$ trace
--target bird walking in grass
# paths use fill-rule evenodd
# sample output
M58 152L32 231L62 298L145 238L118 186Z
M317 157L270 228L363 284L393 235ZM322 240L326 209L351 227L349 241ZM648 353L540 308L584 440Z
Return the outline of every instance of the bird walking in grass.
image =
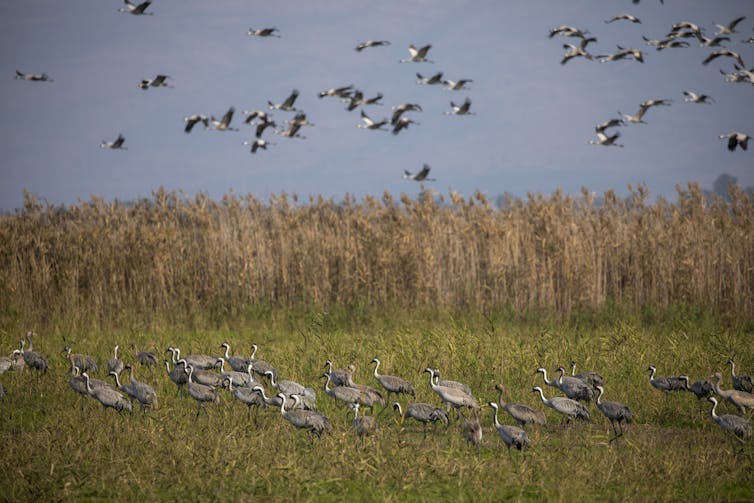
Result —
M681 377L675 376L663 377L665 376L655 377L656 369L653 365L650 365L647 370L650 371L649 381L652 386L657 389L666 393L673 391L681 391L685 390L685 382Z
M526 432L522 429L518 427L510 425L504 425L500 424L497 416L498 410L498 404L489 401L488 404L494 411L494 425L501 439L505 443L510 457L510 448L513 447L522 452L530 447L530 440Z
M752 433L752 422L745 418L739 416L728 414L720 416L716 415L716 407L718 403L717 399L711 396L707 399L714 404L711 410L711 416L713 421L724 430L732 432L739 440L743 441L751 437Z
M498 404L500 408L508 414L523 427L527 424L531 424L546 425L546 416L544 411L534 409L526 404L516 403L506 403L503 398L504 390L504 386L501 384L496 384L495 389L499 391Z
M364 436L371 436L375 434L379 431L379 426L377 420L374 416L358 416L359 408L359 404L357 403L353 406L354 418L352 424L355 434L363 441Z
M104 408L112 408L120 412L125 411L132 412L132 404L125 396L113 388L108 386L102 386L92 387L89 375L85 371L82 375L86 381L87 393L102 404Z
M563 397L554 397L550 399L545 398L542 388L537 386L532 388L532 392L538 392L543 403L565 417L568 422L571 418L583 420L587 422L591 422L590 414L584 405L574 400Z
M427 426L430 423L444 422L447 426L448 419L446 412L436 406L425 403L416 402L407 405L405 414L399 402L394 402L392 405L394 410L396 411L401 419L401 425L407 416L423 424L423 435L426 440Z
M622 425L623 421L628 424L632 423L633 416L628 406L620 402L608 401L602 402L601 398L604 392L603 386L599 385L594 387L600 392L597 396L596 403L597 407L610 422L615 435L618 436L623 435L624 431ZM616 430L615 424L617 421L620 433Z
M735 363L733 358L729 358L727 362L731 367L731 375L732 379L733 387L736 390L752 393L754 390L754 380L751 376L747 375L737 375L735 372Z
M389 401L391 392L397 395L402 394L408 394L415 398L416 392L414 386L406 380L400 377L392 375L378 374L378 369L381 363L379 359L375 357L371 362L375 364L373 371L373 376L382 386L387 392L387 400Z
M713 382L713 386L715 393L737 407L742 414L746 412L746 409L754 409L754 394L743 391L735 390L727 390L721 388L722 376L720 372L716 372L709 378L715 378L717 382Z
M278 393L277 396L281 401L280 410L283 417L292 425L297 428L306 430L310 436L315 435L320 438L323 433L332 431L328 418L314 411L292 408L294 409L286 410L286 395L283 393ZM297 402L298 395L294 394L293 397Z
M206 402L219 403L219 397L217 391L214 387L194 382L193 379L194 368L190 365L187 365L184 370L188 376L188 381L187 383L189 395L197 402L198 406L196 415L197 419L202 410L209 415L204 406Z

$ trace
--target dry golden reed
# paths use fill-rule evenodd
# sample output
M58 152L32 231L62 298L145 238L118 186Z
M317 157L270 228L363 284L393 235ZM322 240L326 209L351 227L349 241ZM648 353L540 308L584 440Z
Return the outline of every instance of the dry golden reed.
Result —
M44 205L27 193L23 209L0 217L0 310L20 314L28 322L49 322L51 318L112 321L122 312L171 317L203 312L233 315L255 306L394 306L442 308L547 308L565 314L575 309L598 307L609 301L638 307L689 304L737 314L754 313L754 200L737 187L731 187L731 201L707 198L694 183L686 189L678 188L678 201L650 200L644 186L633 189L627 199L608 191L599 205L585 189L580 197L531 194L524 200L509 200L498 210L480 192L467 200L453 192L446 198L402 196L398 202L387 192L381 199L367 197L360 201L349 196L339 202L312 196L306 201L282 193L264 202L252 196L225 195L219 202L202 193L192 198L160 189L149 198L126 204L95 199L66 207Z

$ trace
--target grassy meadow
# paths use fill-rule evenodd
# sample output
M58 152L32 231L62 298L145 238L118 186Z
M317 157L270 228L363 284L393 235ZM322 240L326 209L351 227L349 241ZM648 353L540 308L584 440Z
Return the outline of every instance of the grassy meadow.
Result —
M727 358L735 355L738 373L754 374L754 204L745 194L732 190L732 201L707 201L693 185L679 192L679 202L650 201L641 187L626 201L606 193L604 205L560 195L530 197L495 210L481 195L467 201L451 194L446 205L430 199L346 201L342 204L284 196L267 203L231 195L218 203L202 195L190 201L162 191L132 206L95 200L64 208L44 205L29 195L24 210L0 218L0 352L8 355L26 329L39 333L33 347L49 356L48 374L9 371L0 376L6 395L0 401L0 501L161 500L169 498L239 500L268 496L275 500L456 501L737 501L754 499L753 442L740 443L709 420L711 405L686 392L664 395L649 385L647 367L654 363L660 375L688 374L693 381L722 371L725 388L731 388ZM276 409L250 412L226 391L197 418L195 401L179 395L163 368L136 367L136 377L154 386L161 402L157 410L123 415L76 395L70 388L63 345L93 356L103 369L116 343L126 363L141 349L166 357L166 347L221 356L220 343L230 342L232 354L248 355L252 342L259 345L257 356L274 364L281 376L316 388L319 408L332 421L333 433L313 441L287 423ZM469 383L479 401L496 400L495 383L506 385L506 399L546 409L548 426L529 429L531 450L508 454L492 425L492 409L482 409L483 441L480 452L466 444L456 419L422 437L421 426L409 419L401 425L391 408L375 409L381 432L361 442L352 432L351 417L324 392L321 374L329 357L339 369L355 363L354 381L378 387L369 362L376 355L382 362L380 373L400 375L416 385L416 400L439 404L422 369L440 367L445 378ZM535 368L566 366L573 358L581 371L596 370L605 378L605 399L625 402L635 417L625 436L614 440L608 421L591 404L592 424L565 425L530 389L543 383ZM724 403L717 413L739 413ZM514 424L501 412L501 423Z

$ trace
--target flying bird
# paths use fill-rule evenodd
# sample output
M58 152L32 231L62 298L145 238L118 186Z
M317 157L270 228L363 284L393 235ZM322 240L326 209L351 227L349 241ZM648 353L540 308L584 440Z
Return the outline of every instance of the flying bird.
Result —
M294 104L299 95L299 90L294 89L288 97L280 104L275 104L270 101L268 101L269 108L273 110L292 111L298 111L294 106Z
M445 115L476 115L470 111L471 101L469 98L466 98L463 104L458 105L451 101L450 103L451 107L451 111L444 112Z
M405 112L412 111L423 111L420 105L413 103L403 103L396 106L392 107L393 113L391 120L391 124L395 125L399 121L401 117Z
M231 106L228 110L219 121L215 117L211 117L212 129L219 131L238 131L238 129L232 128L230 126L235 109Z
M391 45L389 41L385 40L368 40L358 44L354 49L358 52L364 51L363 50L370 47L385 46Z
M364 124L358 124L357 127L365 129L380 130L384 130L383 128L388 122L387 118L377 122L372 119L362 110L361 113L361 117Z
M279 31L278 29L274 27L264 28L259 29L249 28L246 34L250 36L263 37L275 37L280 38L280 35L278 35Z
M28 73L24 73L18 70L16 70L14 78L22 80L38 82L54 82L46 73L38 74Z
M124 0L125 7L118 9L119 12L128 13L134 15L153 15L144 11L150 6L152 2L151 0L147 0L137 5L133 3L129 0Z
M642 22L636 16L626 13L622 13L611 17L610 19L603 21L606 23L611 23L617 21L624 20L629 21L633 23L639 24Z
M423 77L420 73L416 73L417 79L417 84L430 85L436 85L444 83L443 78L443 72L439 72L429 77Z
M414 44L411 44L408 49L409 53L409 58L400 60L401 63L414 62L419 62L434 63L426 58L427 54L433 45L429 44L417 49Z
M329 97L333 97L348 98L354 90L354 85L349 85L340 87L328 89L324 91L317 93L319 98Z
M437 181L433 178L428 178L429 173L431 169L429 165L425 163L420 171L414 174L410 173L408 170L404 170L403 178L408 180L421 181Z
M585 47L589 40L590 42L594 38L589 38L587 39L582 39L582 43L578 46L571 44L563 44L563 48L568 50L568 51L561 60L559 64L564 65L574 57L583 57L588 60L593 60L593 56L585 50Z
M735 131L725 134L718 135L720 139L728 138L728 143L727 145L729 151L734 151L738 145L742 150L746 151L748 146L748 142L751 137L747 134Z
M712 97L706 94L697 93L692 91L683 91L683 95L687 97L684 98L684 102L697 103L702 103L709 104L715 100Z
M144 90L148 89L150 87L174 87L166 82L166 80L171 77L162 74L158 74L154 79L144 79L139 83L139 87Z
M128 148L123 146L125 139L123 135L119 134L116 140L109 142L103 140L100 145L101 148L118 149L126 150Z
M727 25L715 24L719 31L716 35L730 34L737 33L735 29L738 24L742 21L746 19L746 16L741 16L728 23Z
M186 123L184 130L186 133L190 133L195 125L201 121L204 125L205 130L209 127L209 118L206 116L198 114L195 114L184 118L184 122Z
M444 88L442 89L452 91L465 90L470 89L465 85L474 81L471 79L461 79L457 81L449 80L444 80L443 83L449 87Z
M552 38L556 35L560 35L570 37L574 37L585 38L589 31L585 30L578 29L567 25L561 25L560 27L552 28L549 32L549 38Z
M275 143L266 141L258 138L253 141L254 142L248 141L244 141L242 144L246 146L251 146L250 151L253 155L260 149L267 150L267 145L275 145Z
M419 123L407 117L400 117L393 125L392 134L397 135L401 130L406 129L412 124L419 124Z
M625 145L616 143L614 142L620 137L620 133L618 132L611 136L606 135L604 132L598 131L597 134L597 141L593 140L588 141L589 144L607 146L611 146L622 147Z
M636 61L643 63L644 61L643 56L643 52L637 49L631 48L625 48L619 45L618 46L618 52L612 54L602 55L596 56L600 62L604 62L615 61L632 57Z
M715 59L719 57L729 57L735 59L739 66L746 67L739 53L726 49L720 49L709 54L702 63L704 65L708 64Z

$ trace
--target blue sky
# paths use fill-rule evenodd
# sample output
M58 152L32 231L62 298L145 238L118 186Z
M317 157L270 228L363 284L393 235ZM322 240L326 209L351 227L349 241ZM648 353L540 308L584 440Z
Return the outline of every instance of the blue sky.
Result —
M338 199L344 194L418 193L419 184L401 179L404 168L413 172L428 162L437 181L427 185L444 194L451 190L470 196L476 189L489 194L565 191L577 193L582 186L599 193L612 188L624 193L628 184L646 183L652 195L674 196L674 185L696 180L707 188L723 171L734 175L742 185L754 185L754 150L729 152L717 135L737 129L754 135L754 85L726 83L718 70L732 71L732 62L723 57L704 67L700 62L713 50L691 41L691 48L656 51L640 38L662 38L676 21L687 20L700 25L708 36L716 33L715 25L746 15L727 47L740 53L749 67L754 66L754 45L740 42L754 35L754 3L747 0L644 0L636 6L630 0L282 1L278 2L155 0L148 10L153 16L134 16L117 12L123 2L98 0L66 2L33 0L0 4L2 120L0 124L0 210L18 208L25 189L57 205L95 196L124 200L148 195L160 186L192 195L201 190L215 197L229 191L266 198L272 193L320 194ZM265 107L268 100L281 102L295 88L302 92L296 104L316 126L304 129L305 141L264 134L278 144L253 155L242 145L254 132L242 123L241 110ZM424 112L411 114L419 123L398 135L356 128L361 118L335 98L318 99L318 91L351 83L369 96L382 92L385 105L365 108L374 119L390 115L390 106L407 101L420 103ZM644 50L646 61L591 62L578 58L561 67L565 37L547 38L549 29L564 23L588 30L599 40L588 49L595 54L614 52L617 44ZM621 128L623 148L593 147L594 125L622 112L634 114L640 102L652 98L672 98L673 106L650 109L644 123ZM183 117L196 113L221 116L231 105L238 110L233 122L241 132L183 131ZM472 78L471 90L456 92L416 84L416 73L433 74L439 70L449 79ZM429 54L435 64L400 64L409 44L433 46ZM161 72L171 76L174 88L141 90L136 84ZM477 116L444 116L452 100L458 102L469 96ZM708 93L716 100L711 106L683 103L684 89ZM34 83L13 79L15 70L50 74L54 83ZM282 38L256 38L245 35L249 27L277 26ZM120 132L126 137L127 151L100 149L101 140L113 140ZM366 39L388 39L392 45L354 52L355 45ZM643 23L602 22L620 12L634 13ZM278 123L293 116L287 112L273 112Z

